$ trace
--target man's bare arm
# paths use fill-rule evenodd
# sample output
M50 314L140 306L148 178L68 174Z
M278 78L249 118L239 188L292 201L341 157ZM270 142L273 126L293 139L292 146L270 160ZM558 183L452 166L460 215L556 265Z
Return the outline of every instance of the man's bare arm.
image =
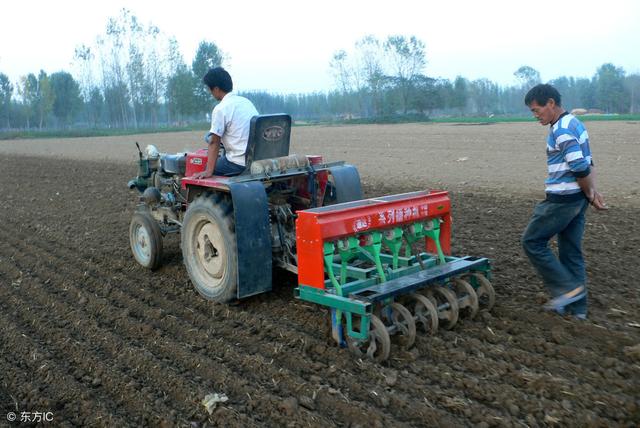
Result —
M205 171L195 174L195 178L207 178L213 175L213 174L218 157L218 154L220 149L221 139L218 135L211 133L209 137L208 158L206 166Z
M586 196L592 206L596 209L600 210L604 210L608 209L605 203L602 195L596 189L596 185L595 168L591 166L591 171L587 176L583 177L577 177L576 179L578 184L583 192Z

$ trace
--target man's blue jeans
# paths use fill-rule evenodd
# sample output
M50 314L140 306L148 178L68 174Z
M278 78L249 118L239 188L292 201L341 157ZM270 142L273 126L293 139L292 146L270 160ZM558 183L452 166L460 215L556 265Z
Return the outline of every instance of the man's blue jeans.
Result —
M241 174L244 170L246 166L239 165L232 162L228 160L224 154L218 158L214 170L213 175L224 176L235 176Z
M535 208L530 221L524 232L522 239L523 248L535 268L553 297L556 297L573 290L580 286L584 286L586 292L586 273L584 260L582 252L582 242L585 225L585 213L589 203L585 198L574 202L550 202L546 200L539 203ZM587 296L565 307L568 313L587 315ZM548 242L557 235L558 245L558 258L548 246Z

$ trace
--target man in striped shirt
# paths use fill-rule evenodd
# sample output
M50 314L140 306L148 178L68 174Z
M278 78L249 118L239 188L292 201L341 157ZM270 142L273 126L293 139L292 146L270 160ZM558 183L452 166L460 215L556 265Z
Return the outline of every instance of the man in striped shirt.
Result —
M587 292L585 264L582 252L582 242L585 224L585 211L590 203L597 210L607 209L602 196L596 189L594 169L587 130L580 121L561 107L561 95L552 85L541 84L532 88L525 96L525 103L542 125L551 125L546 145L548 176L545 182L546 199L537 205L522 238L523 247L532 264L542 278L553 298L544 307L563 315L572 315L579 319L587 319ZM558 242L558 258L549 248L548 243L556 235Z

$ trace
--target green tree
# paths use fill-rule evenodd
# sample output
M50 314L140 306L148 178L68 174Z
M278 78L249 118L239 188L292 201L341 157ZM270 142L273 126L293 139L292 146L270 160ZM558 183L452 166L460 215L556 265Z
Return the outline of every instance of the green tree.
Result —
M103 113L105 105L105 101L103 96L100 90L96 87L91 90L88 103L85 104L85 108L87 109L87 115L94 128L97 128Z
M145 67L145 83L143 86L143 103L150 112L152 125L156 126L158 119L162 95L164 94L167 80L166 67L162 65L164 60L157 48L161 41L160 39L161 33L158 27L152 25L147 30L147 40L150 40L151 45L148 52Z
M351 91L351 76L352 72L348 63L348 56L346 50L339 50L334 53L330 62L330 67L332 71L336 85L341 92L341 93L346 94Z
M574 83L575 87L575 91L581 107L588 108L595 107L596 103L595 98L595 86L593 81L587 78L576 78Z
M109 125L114 126L124 127L128 126L128 111L129 105L127 101L129 98L127 84L123 81L119 82L111 81L104 88L103 92L105 105L105 109Z
M334 53L330 62L330 66L338 92L329 97L334 100L328 108L333 114L340 115L346 115L343 117L352 117L355 109L359 112L362 109L345 101L349 99L356 98L360 101L360 94L354 94L352 86L353 85L354 71L351 64L349 62L350 58L348 54L345 50L339 50Z
M476 113L483 115L489 115L499 109L499 97L500 91L498 85L485 78L472 81L470 85L470 101Z
M82 104L80 96L80 90L79 86L70 73L62 71L53 74L49 77L54 100L53 103L53 114L64 127L69 125L80 108Z
M19 94L22 99L22 103L24 108L24 114L26 122L26 127L30 129L30 124L31 118L36 116L37 105L38 101L38 80L33 73L30 73L26 76L21 77L18 89Z
M176 97L180 92L178 89L178 76L182 70L187 68L180 50L178 41L173 37L169 39L165 56L167 60L167 80L164 94L166 103L167 115L167 122L171 124L178 113L175 109L178 103Z
M414 78L414 90L411 99L411 107L423 114L427 111L427 115L430 115L432 110L442 106L443 102L442 97L441 99L442 94L439 90L437 80L423 75L419 75Z
M123 7L117 17L109 17L104 37L99 37L98 41L103 77L103 91L108 113L111 121L126 127L133 122L133 126L137 126L137 109L140 101L140 89L143 83L144 74L140 72L142 57L142 49L143 27L136 16Z
M224 60L224 56L222 52L215 43L202 40L199 45L195 56L192 62L192 71L197 78L202 79L208 70L215 67L222 66Z
M354 111L358 111L360 115L368 116L373 115L378 116L383 114L385 95L382 88L388 88L390 80L385 69L386 63L384 45L375 36L367 35L357 41L351 54L343 49L335 52L329 65L333 72L336 85L340 90L340 100L333 100L330 104L333 110L339 105L343 106L341 113L346 113L349 117Z
M394 72L395 81L401 97L401 105L404 113L406 113L409 105L409 100L412 90L414 89L416 78L422 71L426 64L425 51L425 44L414 36L407 37L400 35L396 35L388 37L384 44L384 48L385 52L388 56L391 66Z
M468 92L469 83L468 80L461 76L457 76L454 82L451 100L449 102L449 107L457 109L462 114L466 107L469 95Z
M630 74L625 79L625 86L627 91L629 95L629 113L634 114L640 111L640 74Z
M519 68L514 72L514 76L518 79L522 88L527 90L541 82L540 74L537 70L530 66L524 65Z
M169 76L174 75L181 67L186 67L185 62L181 53L178 42L174 37L169 38L165 55L166 60L167 72Z
M135 44L132 44L129 49L129 57L126 69L128 78L130 98L132 105L132 116L134 128L138 129L139 114L142 107L144 96L145 79L143 54Z
M13 86L10 81L7 75L0 73L0 123L6 123L6 127L10 129L11 106L11 102L13 91Z
M201 41L199 45L195 56L192 62L192 71L194 78L193 82L196 99L196 106L199 112L205 112L210 111L211 101L211 95L206 86L202 83L202 79L209 69L215 67L222 66L224 58L223 54L214 42Z
M95 57L91 47L81 44L75 48L74 55L74 64L76 65L78 72L81 95L84 101L88 102L94 86L93 77L92 64Z
M353 74L355 87L361 112L365 110L365 99L369 99L374 116L380 116L384 114L384 95L383 91L389 80L385 68L385 59L384 44L372 35L367 35L356 42L356 61L355 70Z
M43 127L47 118L52 111L55 98L49 77L45 71L41 70L38 76L38 85L37 108L37 112L39 124L40 131Z
M95 45L91 46L80 45L76 50L75 60L79 65L83 98L87 107L94 86L99 86L104 99L104 117L110 125L138 127L142 122L156 124L162 111L161 105L165 96L168 76L174 74L176 69L175 59L179 56L179 50L175 38L169 38L156 26L151 23L143 25L139 19L127 9L121 9L116 16L108 18L104 33L97 37ZM91 70L97 70L100 77L97 85L83 83L92 81Z
M614 113L626 112L628 109L628 99L624 84L625 73L622 67L616 67L610 63L606 63L599 67L594 78L596 104L607 112Z
M198 110L198 104L193 89L193 84L194 80L193 75L186 65L183 65L178 67L174 75L170 77L167 86L167 101L169 108L173 113L173 118L180 120L192 115Z

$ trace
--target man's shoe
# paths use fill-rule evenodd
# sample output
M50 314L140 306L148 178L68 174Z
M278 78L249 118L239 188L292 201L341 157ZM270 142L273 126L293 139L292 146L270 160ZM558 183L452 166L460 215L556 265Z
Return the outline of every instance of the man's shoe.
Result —
M554 311L562 315L565 313L565 307L585 297L586 295L586 290L584 286L579 286L573 290L563 294L551 300L544 305L545 310Z
M568 315L564 308L557 308L549 307L546 305L542 308L547 312L548 312L562 316Z

